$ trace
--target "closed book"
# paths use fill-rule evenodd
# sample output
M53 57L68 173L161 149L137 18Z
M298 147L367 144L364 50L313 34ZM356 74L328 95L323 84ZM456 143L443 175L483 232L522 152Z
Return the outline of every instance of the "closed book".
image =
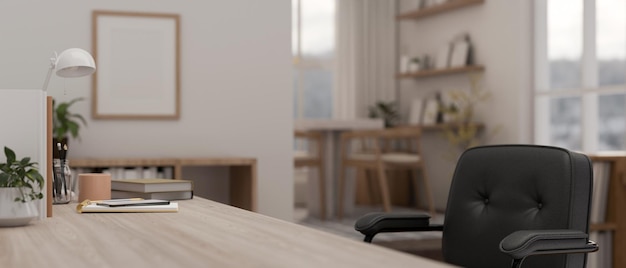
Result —
M193 199L193 191L179 191L161 192L157 192L147 193L126 191L112 190L111 193L111 199L130 198L157 199L168 200L178 200Z
M172 203L165 205L155 205L133 206L129 206L113 207L103 206L97 205L97 201L91 201L87 200L81 203L75 208L78 213L115 213L126 212L130 213L165 212L178 212L178 203Z
M111 180L111 190L125 191L146 193L159 192L188 191L193 191L193 182L189 180L156 179L127 179L125 180Z

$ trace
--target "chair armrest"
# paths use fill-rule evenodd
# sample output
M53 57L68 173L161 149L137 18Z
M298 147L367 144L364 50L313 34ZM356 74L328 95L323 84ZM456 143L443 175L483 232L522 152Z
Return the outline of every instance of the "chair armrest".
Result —
M593 252L598 250L598 246L592 241L588 241L588 234L581 231L573 230L520 230L512 233L504 238L500 244L500 250L509 255L514 259L519 260L531 255L546 254L581 253Z
M395 232L418 231L443 231L443 225L430 225L429 221L430 215L423 213L383 213L377 212L375 213L368 213L357 220L355 224L355 229L365 235L365 241L370 242L376 234L383 232Z

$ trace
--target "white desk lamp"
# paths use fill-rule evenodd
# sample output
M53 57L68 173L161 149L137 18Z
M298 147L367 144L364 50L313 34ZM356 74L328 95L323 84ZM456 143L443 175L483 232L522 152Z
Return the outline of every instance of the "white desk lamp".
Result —
M50 59L51 63L46 79L43 86L43 91L46 92L53 68L56 69L56 75L62 77L80 77L89 75L95 72L96 68L95 61L89 52L79 48L72 48L64 50L59 56L55 53L55 57Z
M64 50L59 56L55 51L55 57L50 59L50 66L42 90L46 96L47 95L47 89L51 75L52 70L56 69L56 75L62 77L80 77L89 75L95 72L96 68L95 61L89 52L79 48L72 48ZM52 216L52 176L52 150L53 146L52 141L53 110L52 97L47 96L46 105L47 122L46 124L47 148L46 165L47 169L46 174L47 179L46 182L46 213L48 217Z

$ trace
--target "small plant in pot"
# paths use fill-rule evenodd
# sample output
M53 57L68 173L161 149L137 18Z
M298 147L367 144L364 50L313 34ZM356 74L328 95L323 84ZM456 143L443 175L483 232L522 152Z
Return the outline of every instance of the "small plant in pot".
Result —
M31 157L25 157L21 159L17 158L15 152L11 149L5 146L4 151L6 158L6 162L0 164L0 226L18 226L27 224L38 215L37 207L34 201L43 198L43 190L44 180L37 168L38 162L31 162Z
M81 124L85 126L87 125L86 121L82 115L75 113L73 113L69 110L72 105L77 102L83 100L83 98L76 98L68 102L62 102L57 104L55 100L53 100L53 105L54 109L53 114L53 158L59 158L59 154L57 144L59 143L64 147L68 142L68 136L71 135L73 139L79 138L79 132Z
M378 101L374 105L369 107L369 115L368 113L369 118L381 118L384 120L384 124L386 128L394 127L398 123L399 119L399 114L397 105L394 101L389 102Z

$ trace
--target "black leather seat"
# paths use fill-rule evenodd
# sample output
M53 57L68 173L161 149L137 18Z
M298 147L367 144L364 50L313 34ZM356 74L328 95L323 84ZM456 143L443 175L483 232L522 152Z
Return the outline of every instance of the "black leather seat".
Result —
M443 231L442 246L444 260L449 263L465 267L519 267L523 260L525 267L585 267L586 253L598 250L594 242L588 240L588 224L592 185L592 173L591 162L585 155L554 147L530 145L498 145L472 148L463 153L458 162L452 181L443 225L429 224L429 216L425 214L369 213L356 222L355 229L365 235L365 241L370 242L377 233L405 231Z

